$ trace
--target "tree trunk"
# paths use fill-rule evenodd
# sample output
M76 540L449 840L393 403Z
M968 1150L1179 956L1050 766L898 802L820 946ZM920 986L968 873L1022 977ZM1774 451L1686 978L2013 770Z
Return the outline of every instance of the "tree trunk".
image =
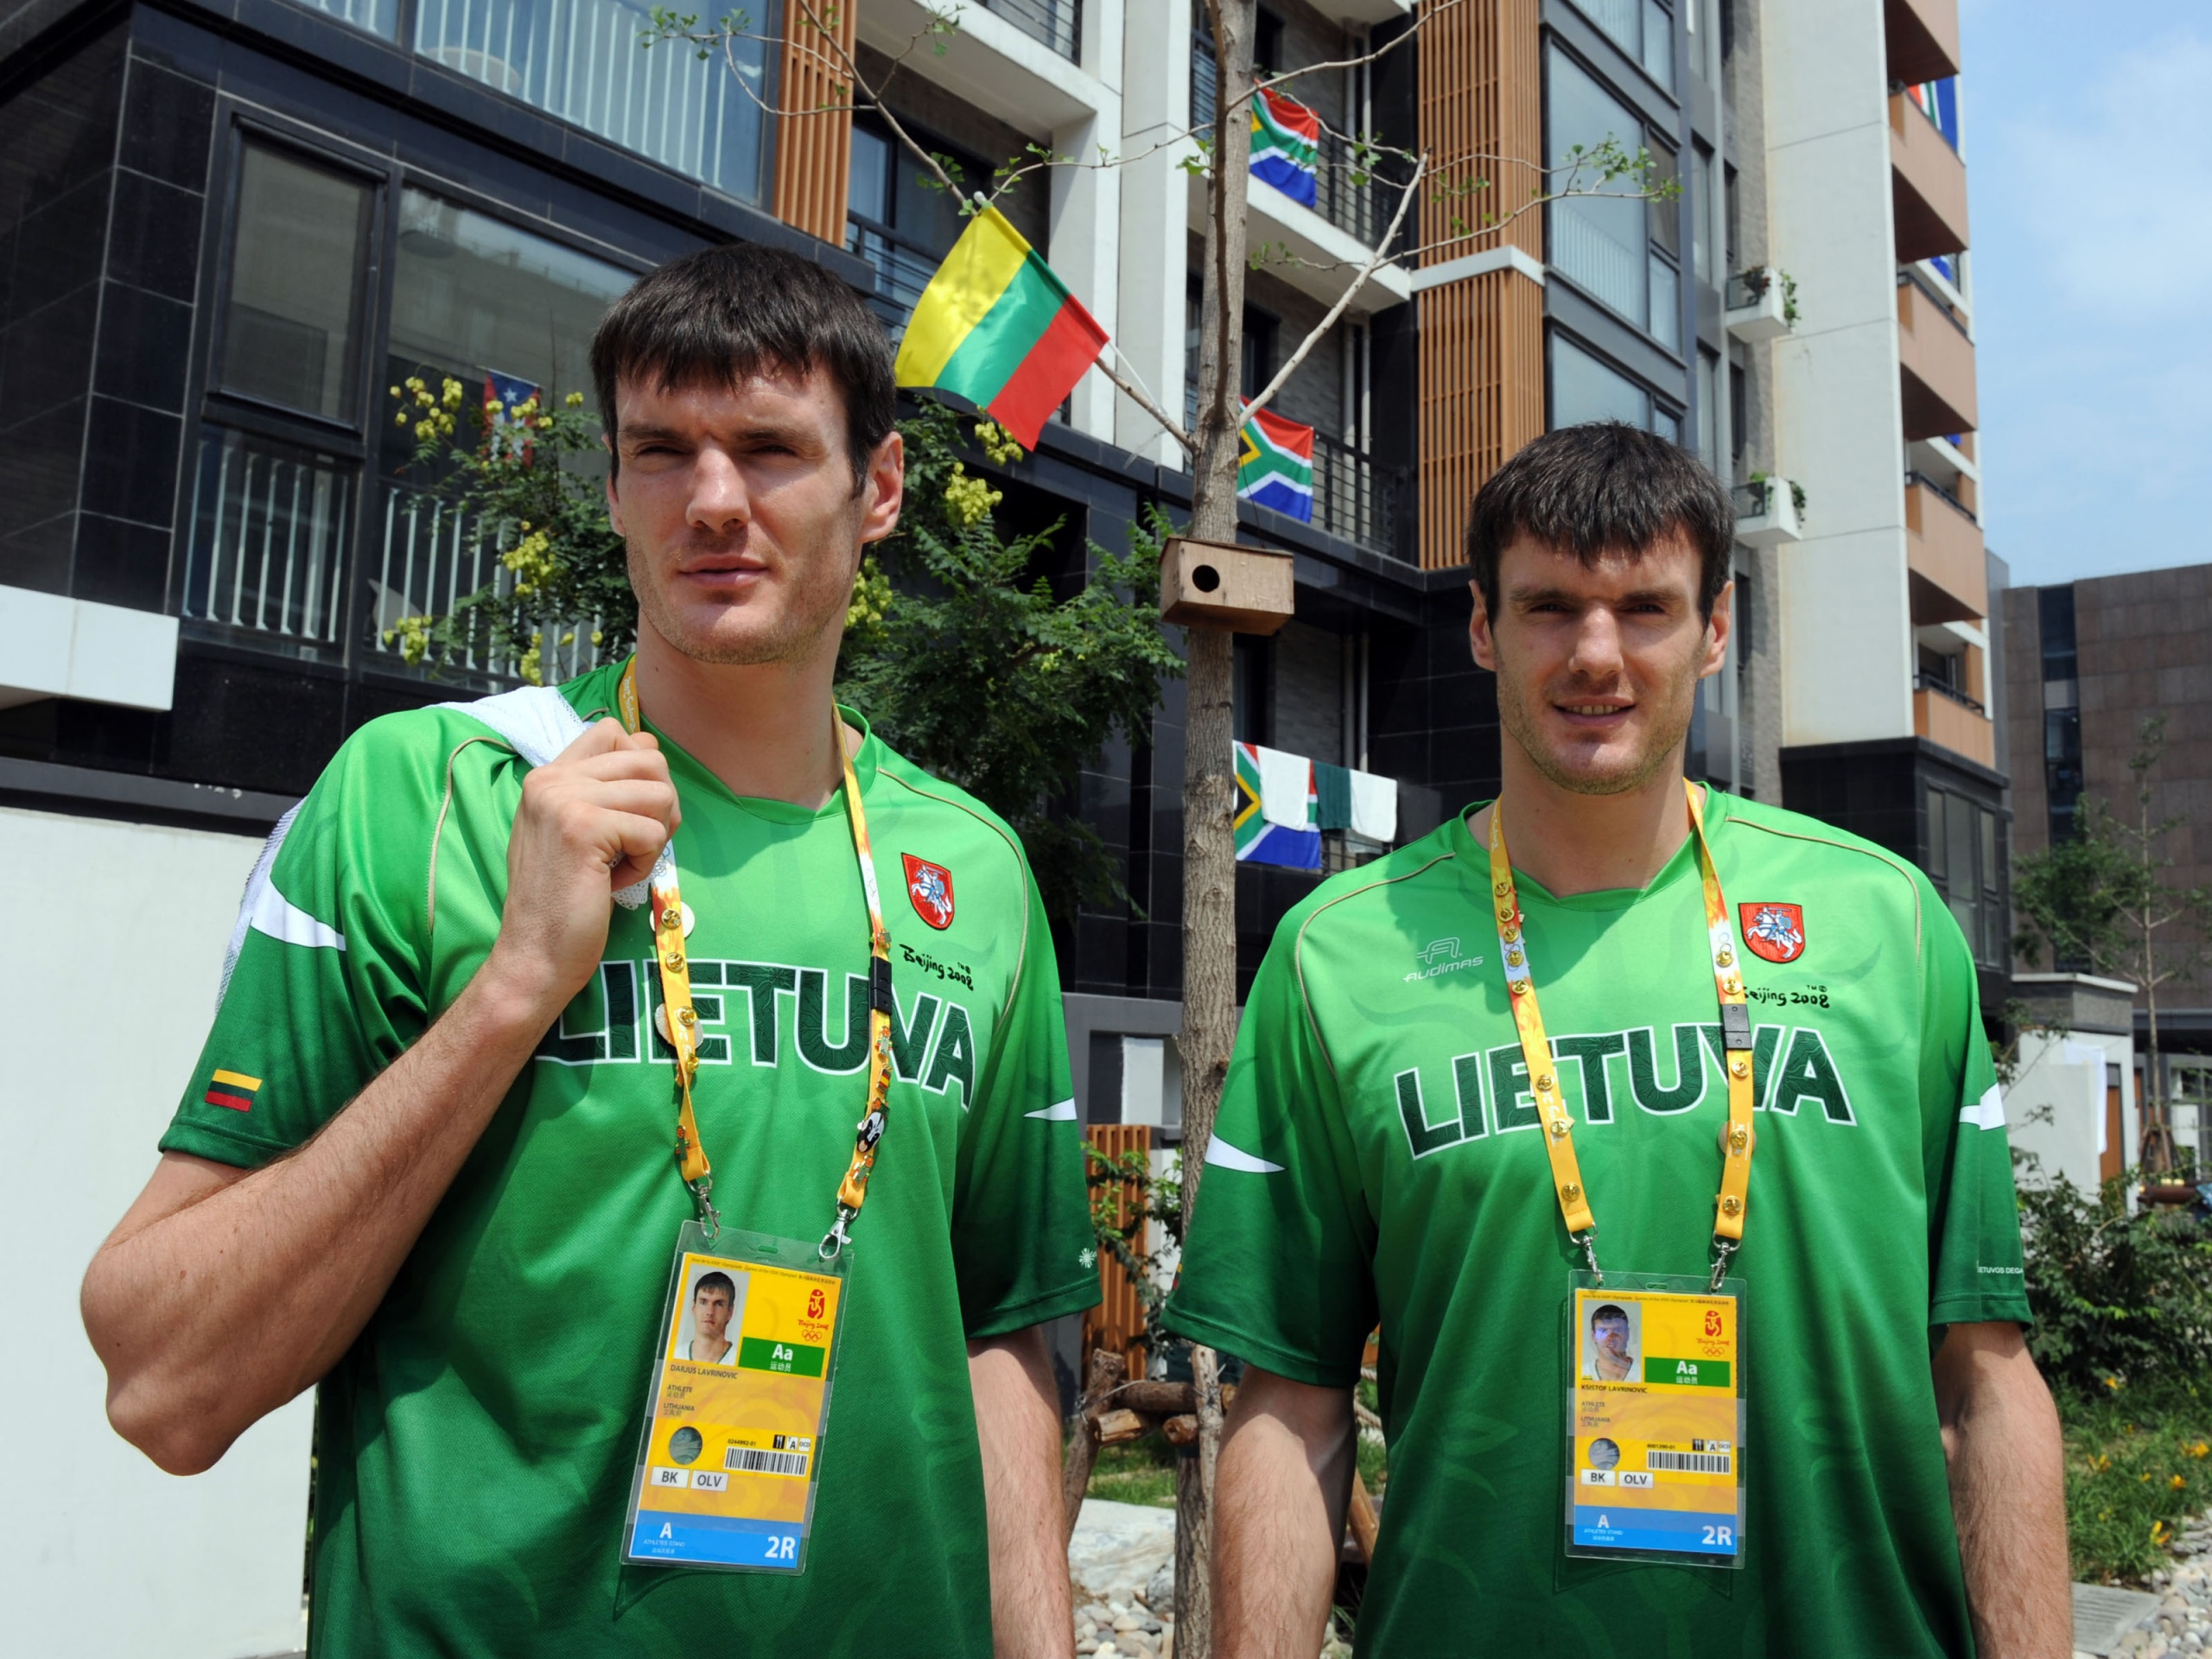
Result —
M1233 1044L1236 1012L1236 877L1233 836L1233 634L1193 628L1188 632L1185 729L1183 1025L1177 1041L1184 1074L1181 1188L1185 1237L1195 1213L1204 1161ZM1201 298L1199 401L1191 533L1200 539L1234 543L1239 528L1236 482L1241 428L1242 323L1247 257L1246 208L1255 0L1210 0L1217 54L1217 107ZM1199 1431L1198 1452L1179 1459L1175 1643L1176 1659L1211 1659L1211 1489L1222 1421L1216 1356L1195 1347L1192 1355Z
M2145 929L2143 947L2147 1033L2144 1097L2139 1103L2142 1115L2141 1157L2144 1178L2172 1170L2176 1163L2175 1147L2167 1119L2167 1107L2161 1080L2156 964L2150 930Z

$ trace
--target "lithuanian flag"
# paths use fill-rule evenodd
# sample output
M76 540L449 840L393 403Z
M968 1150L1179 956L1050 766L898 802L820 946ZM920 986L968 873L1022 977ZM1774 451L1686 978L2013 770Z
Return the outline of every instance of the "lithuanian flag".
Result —
M903 337L894 370L898 386L951 391L976 404L1026 448L1033 448L1042 425L1103 351L1109 337L1042 258L995 207L980 208L921 296Z

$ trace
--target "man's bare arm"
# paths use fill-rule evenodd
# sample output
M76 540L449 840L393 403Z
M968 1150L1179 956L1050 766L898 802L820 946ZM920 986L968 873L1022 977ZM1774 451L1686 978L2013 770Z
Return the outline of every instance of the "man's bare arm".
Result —
M1059 1471L1061 1429L1058 1397L1041 1326L968 1344L968 1351L983 1469L988 1530L994 1651L1001 1659L1057 1659L1072 1654L1074 1638Z
M209 1468L247 1427L316 1382L345 1351L372 1313L436 1205L546 1028L595 966L605 944L613 889L644 874L677 819L675 795L656 745L602 721L527 780L509 850L510 889L498 943L467 988L413 1046L299 1150L251 1173L195 1157L170 1154L89 1267L80 1298L87 1332L109 1374L108 1413L116 1429L170 1473Z
M1248 1365L1230 1414L1217 1471L1213 1524L1214 1578L1213 1628L1222 1659L1303 1659L1320 1648L1328 1618L1355 1456L1351 1391L1301 1384Z
M1935 1361L1935 1384L1976 1648L1982 1659L2066 1659L2072 1650L2069 1560L2063 1499L2063 1448L2057 1414L2016 1323L2002 1321L1950 1325Z

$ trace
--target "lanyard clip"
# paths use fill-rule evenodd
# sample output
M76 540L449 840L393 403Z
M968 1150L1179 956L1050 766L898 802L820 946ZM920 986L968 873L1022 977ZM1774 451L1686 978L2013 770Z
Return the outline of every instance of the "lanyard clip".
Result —
M1578 1235L1571 1235L1572 1241L1582 1248L1588 1263L1589 1270L1596 1282L1602 1285L1603 1274L1597 1260L1594 1243L1595 1224Z
M824 1261L834 1261L849 1243L849 1224L857 1212L852 1208L840 1202L835 1222L818 1246L818 1256Z
M711 1178L710 1173L685 1183L692 1192L709 1243L712 1242L719 1234L719 1214L710 1198Z
M1725 1279L1730 1257L1740 1248L1740 1242L1716 1236L1714 1239L1715 1256L1710 1284L1710 1290L1718 1294Z

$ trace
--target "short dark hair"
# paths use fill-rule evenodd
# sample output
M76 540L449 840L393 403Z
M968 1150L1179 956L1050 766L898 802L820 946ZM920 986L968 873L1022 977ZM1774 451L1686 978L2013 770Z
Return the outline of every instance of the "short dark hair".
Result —
M1493 616L1499 608L1498 570L1502 553L1522 534L1592 566L1606 556L1637 555L1672 531L1688 538L1700 556L1700 608L1707 617L1729 576L1735 519L1729 492L1693 454L1670 441L1620 422L1603 421L1556 429L1529 442L1489 477L1476 496L1465 543L1473 579Z
M619 383L654 378L662 391L702 384L733 388L763 371L804 374L818 368L839 391L845 404L847 442L857 489L865 480L869 457L894 424L895 402L892 352L882 326L854 290L828 270L786 251L743 242L702 249L668 262L637 283L608 309L594 332L588 355L601 417L610 446L619 439L616 394Z
M1601 1321L1608 1321L1626 1324L1630 1323L1629 1316L1624 1308L1616 1304L1605 1304L1596 1308L1591 1316L1592 1326Z
M735 1300L734 1281L729 1275L717 1269L703 1274L694 1283L693 1296L694 1301L710 1290L720 1291L734 1306Z

